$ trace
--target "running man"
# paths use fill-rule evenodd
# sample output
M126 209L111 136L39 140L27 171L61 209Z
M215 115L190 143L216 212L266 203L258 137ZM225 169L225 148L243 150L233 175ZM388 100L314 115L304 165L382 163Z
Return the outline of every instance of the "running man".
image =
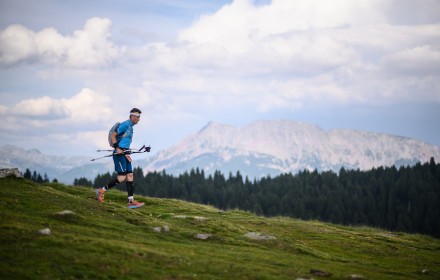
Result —
M96 190L96 196L98 201L102 203L104 202L104 196L105 192L120 183L126 181L126 186L128 197L128 208L137 208L142 206L145 204L134 199L133 171L131 158L129 154L124 155L124 151L129 149L132 141L133 133L133 126L139 122L141 114L140 110L134 107L130 112L129 119L121 123L115 133L114 131L111 137L113 146L115 148L113 158L115 169L118 175L115 179L113 179L106 185Z

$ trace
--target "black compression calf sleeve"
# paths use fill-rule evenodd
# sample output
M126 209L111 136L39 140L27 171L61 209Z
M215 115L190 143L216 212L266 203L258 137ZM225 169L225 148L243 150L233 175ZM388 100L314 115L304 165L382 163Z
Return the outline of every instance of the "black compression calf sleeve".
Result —
M126 185L128 197L132 197L134 194L134 186L133 181L126 181Z
M107 189L109 189L120 183L117 177L116 178L110 181L107 185Z

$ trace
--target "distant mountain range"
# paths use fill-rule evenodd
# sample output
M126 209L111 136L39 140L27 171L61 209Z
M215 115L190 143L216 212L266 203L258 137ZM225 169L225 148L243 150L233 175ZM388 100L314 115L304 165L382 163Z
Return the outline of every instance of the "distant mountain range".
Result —
M11 167L17 167L23 174L28 168L31 172L35 171L43 176L46 174L50 180L56 179L60 182L67 184L73 184L74 179L77 178L84 177L92 181L99 174L103 174L107 172L113 172L113 162L110 158L105 160L94 162L90 162L91 157L79 156L72 156L72 157L52 155L45 154L35 149L27 150L11 145L5 145L0 147L0 149L2 156L0 159L0 167L4 168ZM140 161L136 161L136 166L144 166L147 164L145 159Z
M315 125L293 121L282 120L258 121L242 127L237 127L211 122L198 132L189 136L180 143L166 150L160 152L153 158L145 169L147 171L165 169L168 174L179 174L196 167L204 170L205 174L211 174L216 170L220 170L224 175L239 170L243 176L247 176L251 179L269 175L273 176L290 172L295 173L301 170L332 170L336 172L341 168L366 170L374 167L412 165L418 162L428 162L431 157L440 158L440 147L409 138L378 133L345 129L337 129L326 131Z
M90 179L96 177L97 174L104 173L111 170L112 166L104 163L91 163L90 158L79 156L70 157L44 154L35 149L27 150L11 145L5 145L0 148L2 155L0 162L0 167L17 167L23 174L27 168L32 172L35 171L43 176L46 173L50 180L56 179L61 182L68 184L72 184L75 178L85 177Z
M371 132L342 129L326 131L315 125L293 121L281 120L257 121L242 127L237 127L211 122L199 131L189 136L181 142L147 159L135 160L135 165L143 168L145 172L166 170L168 174L178 175L197 167L208 175L218 170L226 175L240 171L242 176L247 176L251 179L269 175L273 177L282 173L295 173L301 170L332 170L336 172L341 168L366 170L374 167L412 165L418 162L427 162L432 157L440 159L440 147L410 138ZM74 178L85 177L92 180L99 174L113 171L113 162L110 160L92 163L89 157L64 157L44 154L35 149L27 150L11 145L1 146L0 167L17 167L23 172L27 169L35 170L42 175L47 174L50 179L56 178L61 182L72 185Z

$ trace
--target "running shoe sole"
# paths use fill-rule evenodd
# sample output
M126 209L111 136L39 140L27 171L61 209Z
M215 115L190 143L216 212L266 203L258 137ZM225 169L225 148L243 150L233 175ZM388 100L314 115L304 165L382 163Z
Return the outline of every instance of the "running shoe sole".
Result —
M129 205L128 208L132 209L139 208L145 205L145 203L139 203L141 204L133 205Z

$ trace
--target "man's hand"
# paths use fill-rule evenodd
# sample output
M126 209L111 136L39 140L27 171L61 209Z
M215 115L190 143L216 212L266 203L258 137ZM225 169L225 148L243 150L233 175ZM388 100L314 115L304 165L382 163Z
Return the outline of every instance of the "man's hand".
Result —
M132 160L129 154L127 154L125 155L128 161L131 162Z
M123 150L118 147L116 149L116 153L119 154L123 154L124 153Z

